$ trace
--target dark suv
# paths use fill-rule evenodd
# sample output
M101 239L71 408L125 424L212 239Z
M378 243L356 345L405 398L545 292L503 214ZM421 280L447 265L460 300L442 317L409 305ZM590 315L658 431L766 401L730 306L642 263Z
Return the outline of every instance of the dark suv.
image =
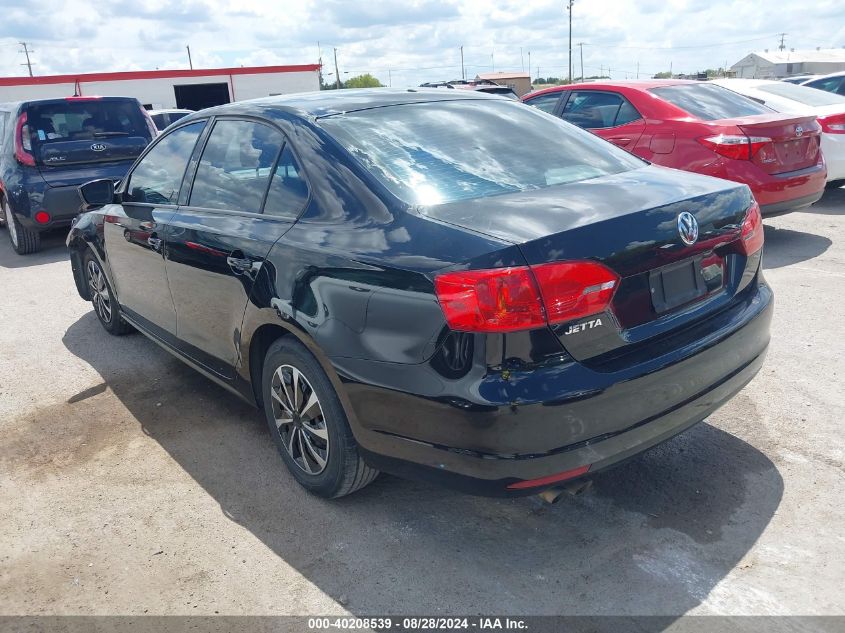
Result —
M40 231L68 226L81 209L77 186L96 178L121 179L135 160L156 134L154 126L136 99L121 97L69 97L67 98L0 104L0 219L6 223L14 250L19 254L30 254L40 249Z

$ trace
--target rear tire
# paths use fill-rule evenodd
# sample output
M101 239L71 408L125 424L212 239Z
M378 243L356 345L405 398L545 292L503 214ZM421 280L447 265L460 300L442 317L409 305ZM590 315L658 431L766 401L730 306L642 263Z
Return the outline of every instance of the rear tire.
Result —
M95 314L106 331L115 336L119 336L131 333L134 329L120 314L119 305L106 276L101 267L100 263L91 251L87 250L83 258L84 273Z
M262 377L262 391L265 414L270 432L289 471L304 488L316 495L327 498L338 498L349 494L371 483L380 472L365 463L360 454L341 403L327 375L315 357L298 341L284 337L272 343L265 356Z
M20 224L14 215L9 204L5 197L0 197L0 205L2 208L2 212L9 235L10 241L15 252L20 255L25 255L37 252L40 248L40 233L29 229Z

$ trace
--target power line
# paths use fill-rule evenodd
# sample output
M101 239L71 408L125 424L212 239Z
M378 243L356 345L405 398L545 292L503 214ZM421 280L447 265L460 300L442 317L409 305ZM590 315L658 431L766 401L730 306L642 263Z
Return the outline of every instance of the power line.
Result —
M785 36L789 34L784 32L783 33L779 33L780 37L780 43L778 49L781 51L785 50L785 44L784 42Z

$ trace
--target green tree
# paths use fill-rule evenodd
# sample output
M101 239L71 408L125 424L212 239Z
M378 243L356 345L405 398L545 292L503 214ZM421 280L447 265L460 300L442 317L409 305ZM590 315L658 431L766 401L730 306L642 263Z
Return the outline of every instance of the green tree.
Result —
M381 87L383 86L380 81L369 73L366 73L349 79L342 83L344 88L364 88Z
M672 73L671 73L667 71L663 71L665 72L660 72L656 73L653 77L655 79L665 79L672 78Z

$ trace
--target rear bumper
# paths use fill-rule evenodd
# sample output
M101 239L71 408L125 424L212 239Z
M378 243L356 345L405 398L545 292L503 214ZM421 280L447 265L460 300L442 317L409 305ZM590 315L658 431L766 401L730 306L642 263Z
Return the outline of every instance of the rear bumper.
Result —
M827 181L827 172L825 164L821 162L815 166L798 171L775 175L766 174L756 166L752 166L756 173L750 176L747 183L760 206L763 215L770 215L784 213L802 208L810 205L817 201L823 194L825 185Z
M355 411L355 435L367 461L379 469L401 476L429 480L476 494L506 496L534 493L549 484L512 491L508 486L589 465L592 474L657 445L705 418L743 388L758 372L766 355L773 304L771 289L761 283L747 299L707 325L710 333L685 348L628 368L609 371L590 370L575 362L568 366L535 369L530 376L510 376L498 390L514 400L508 404L483 404L455 398L426 398L361 384L349 384L347 393ZM520 403L518 382L530 382L547 394L543 401ZM475 394L488 393L489 385L480 385Z
M60 187L49 187L37 192L31 192L29 196L31 213L27 215L18 215L19 219L24 226L36 230L45 230L70 226L73 220L81 211L81 200L79 196L77 185ZM44 211L48 214L50 219L47 223L39 223L35 221L35 214L40 211Z
M761 205L761 214L765 217L770 217L787 213L808 207L818 201L823 196L824 190L805 197L769 204Z
M822 143L821 145L828 171L827 182L845 179L845 134L830 134L826 133L822 135Z

